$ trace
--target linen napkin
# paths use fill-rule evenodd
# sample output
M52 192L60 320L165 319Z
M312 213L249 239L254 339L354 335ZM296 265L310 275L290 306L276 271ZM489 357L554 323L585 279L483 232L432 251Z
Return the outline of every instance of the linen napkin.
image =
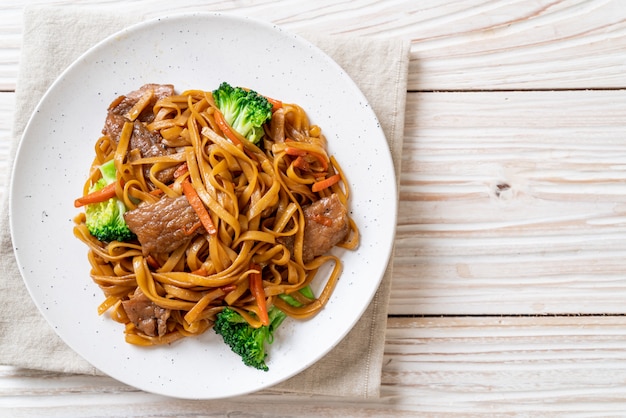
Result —
M144 18L136 14L111 13L93 8L45 7L25 8L22 52L16 92L14 125L10 159L12 165L16 147L31 113L46 90L58 75L82 53L105 37ZM64 344L37 310L24 285L14 258L8 223L8 193L7 189L0 217L0 364L58 372L89 374L102 374ZM382 282L371 304L351 332L326 356L310 368L267 391L286 393L362 397L377 397L379 393L392 269L390 261ZM397 179L399 178L404 121L409 45L408 41L397 39L386 40L337 36L325 36L303 32L302 36L318 46L335 60L355 81L368 99L384 130L393 156Z

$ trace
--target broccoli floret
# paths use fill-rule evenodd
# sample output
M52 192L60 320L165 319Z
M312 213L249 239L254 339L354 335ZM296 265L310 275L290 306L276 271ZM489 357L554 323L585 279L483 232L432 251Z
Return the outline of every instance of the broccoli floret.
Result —
M267 326L262 326L256 329L249 325L242 316L232 309L228 308L223 309L218 315L214 324L214 329L217 334L222 336L225 343L237 354L241 357L244 364L267 372L269 369L265 362L267 355L266 344L272 344L274 333L287 316L284 312L275 307L271 307L268 314L271 323Z
M263 124L271 118L272 112L272 104L263 96L252 90L245 90L239 87L233 87L224 81L217 89L213 91L213 97L216 105L230 126L240 134L256 145L259 145L264 134Z
M106 183L105 185L111 184L117 180L116 178L117 174L115 165L114 160L110 160L99 167L100 173L101 171L102 178Z
M128 227L124 219L123 215L127 210L123 202L114 197L102 202L89 204L85 206L86 225L90 233L99 240L108 242L113 241L127 241L136 237ZM99 190L116 181L116 171L114 161L110 161L98 167L103 177L91 187L90 192Z

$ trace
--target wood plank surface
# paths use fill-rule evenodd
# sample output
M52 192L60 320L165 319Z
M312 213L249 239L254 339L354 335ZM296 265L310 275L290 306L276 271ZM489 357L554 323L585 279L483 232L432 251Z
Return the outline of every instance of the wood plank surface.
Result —
M331 35L386 37L401 37L412 41L410 70L408 88L412 90L473 90L626 88L626 61L622 58L626 45L626 20L623 13L624 3L620 0L469 0L452 2L445 0L390 0L382 1L354 0L346 1L268 0L251 2L178 0L175 5L179 11L218 11L250 16L275 23L294 31L314 31ZM21 39L22 6L43 4L72 5L76 1L64 0L22 0L13 2L4 1L0 34L0 90L14 90L17 72ZM150 17L166 14L171 6L171 0L137 0L125 4L126 8ZM80 6L116 10L120 2L109 0L81 0Z
M423 314L438 315L624 313L626 236L626 90L605 91L527 92L428 93L409 94L403 154L391 313L396 314Z
M15 417L44 415L48 417L87 416L114 417L269 416L329 417L334 416L453 416L476 417L484 415L550 417L566 415L583 416L619 416L626 408L626 317L554 317L433 318L390 318L388 328L380 399L356 399L278 395L266 391L252 395L217 401L174 400L138 391L107 377L101 377L55 374L0 367L0 412Z
M314 31L335 35L408 38L412 41L394 268L380 398L362 399L276 395L270 391L219 401L190 401L171 399L142 392L107 377L58 374L0 366L0 416L25 417L99 416L104 417L278 416L473 417L495 416L554 417L620 417L626 410L626 266L626 16L626 3L620 0L394 0L308 1L304 0L210 1L178 0L177 11L221 11L271 21L293 31ZM26 5L50 4L119 10L120 0L0 0L0 199L6 191L9 147L22 32L22 8ZM152 18L167 13L173 2L162 0L123 1L126 13L137 12Z

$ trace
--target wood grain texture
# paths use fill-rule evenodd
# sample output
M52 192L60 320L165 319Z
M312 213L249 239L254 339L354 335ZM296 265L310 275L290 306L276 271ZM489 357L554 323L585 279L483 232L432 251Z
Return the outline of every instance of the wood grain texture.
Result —
M318 0L202 1L180 0L175 3L178 11L215 10L271 21L293 31L313 30L336 35L409 38L412 42L394 269L380 398L367 400L325 397L293 397L264 392L245 397L209 402L170 399L138 391L110 378L56 374L0 366L0 416L194 417L199 416L376 416L436 417L533 416L619 417L626 409L626 321L623 296L626 292L626 106L626 9L622 0L426 0L344 1ZM22 30L22 6L34 4L77 5L76 0L17 0L0 6L0 199L5 188ZM141 10L150 17L166 13L172 1L133 0L124 2L125 10ZM80 6L119 10L120 0L81 0Z
M358 0L343 1L323 0L313 2L304 0L253 1L207 1L177 0L178 11L221 11L270 21L294 31L313 31L335 35L386 37L401 37L412 41L410 72L408 86L409 90L452 90L621 88L626 87L626 62L622 57L626 46L626 22L622 0L490 0L469 0L458 2L443 0L390 0L380 1ZM1 15L5 22L0 30L0 90L14 90L17 73L21 38L22 6L43 4L74 5L74 0L18 0L6 6ZM163 15L172 8L169 0L137 0L124 3L127 11L137 10L149 17ZM80 6L119 9L119 1L81 0Z
M88 416L114 417L269 416L329 417L334 416L483 416L487 413L503 416L559 416L563 414L618 416L626 407L626 317L548 317L534 318L512 317L477 318L390 318L388 329L381 398L366 400L276 395L268 391L253 395L218 401L195 401L173 400L139 391L105 377L62 375L0 367L0 413L9 411L12 417L44 415L48 417Z
M624 313L626 238L626 91L533 92L437 93L409 94L403 154L391 314L533 314Z

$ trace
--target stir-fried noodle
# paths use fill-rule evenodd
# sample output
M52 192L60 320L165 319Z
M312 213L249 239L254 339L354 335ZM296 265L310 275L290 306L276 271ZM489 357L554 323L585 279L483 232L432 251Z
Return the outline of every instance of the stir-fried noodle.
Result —
M119 139L105 129L95 145L95 157L82 194L87 197L102 175L98 168L109 161L114 160L116 175L113 196L126 206L125 216L130 226L133 215L139 216L136 238L125 241L100 241L89 232L85 212L76 216L74 234L87 245L92 280L103 290L105 298L98 309L99 313L109 312L113 319L125 325L126 342L140 345L162 344L203 333L212 326L217 315L228 305L256 328L263 324L263 312L273 305L291 317L302 319L315 315L329 300L341 273L341 261L323 246L353 249L359 244L359 231L347 212L349 197L348 184L339 164L327 151L326 139L319 126L310 124L306 112L296 104L274 102L271 118L263 127L265 135L257 147L236 131L226 127L211 92L196 90L156 98L153 88L142 88L121 117L117 115ZM310 285L319 269L328 262L332 269L315 298L310 298L298 291ZM143 147L136 144L141 134L148 134L159 142ZM297 306L284 302L280 294L289 294L298 301ZM121 98L111 104L109 115L120 107ZM177 226L183 213L192 221ZM137 309L144 311L137 320ZM151 152L154 147L166 152ZM155 238L143 238L152 232ZM139 307L130 304L139 301Z

